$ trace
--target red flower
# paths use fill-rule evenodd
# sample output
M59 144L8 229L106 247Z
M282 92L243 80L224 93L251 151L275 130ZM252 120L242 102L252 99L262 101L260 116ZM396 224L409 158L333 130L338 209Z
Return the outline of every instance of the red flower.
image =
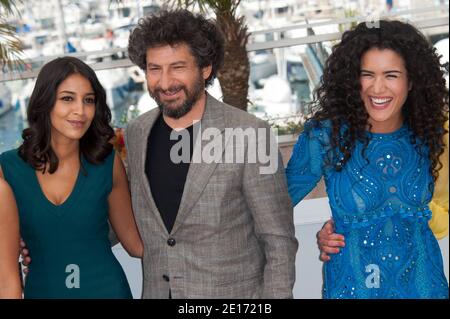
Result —
M115 131L115 136L113 139L113 143L114 147L118 153L119 153L123 160L125 159L126 155L126 150L125 146L123 129L121 128L116 128Z

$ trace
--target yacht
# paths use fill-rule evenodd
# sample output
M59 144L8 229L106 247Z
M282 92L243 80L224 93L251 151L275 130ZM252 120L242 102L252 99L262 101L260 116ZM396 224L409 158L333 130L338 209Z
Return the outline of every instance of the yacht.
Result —
M0 117L7 112L12 109L12 96L11 91L6 85L4 82L0 82Z

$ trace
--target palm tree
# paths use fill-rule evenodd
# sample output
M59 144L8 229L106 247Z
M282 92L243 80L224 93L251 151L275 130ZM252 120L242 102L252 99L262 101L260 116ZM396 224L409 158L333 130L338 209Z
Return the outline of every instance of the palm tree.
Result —
M20 0L0 0L0 68L4 70L7 66L11 70L17 67L23 63L20 57L22 50L22 43L17 36L16 32L14 27L9 24L6 19L8 16L15 15L21 15L17 9L16 4L22 1Z
M247 53L246 46L248 42L249 35L244 16L237 16L236 12L241 0L172 0L178 7L187 8L192 8L197 5L203 13L208 9L212 10L216 17L217 24L223 33L225 38L225 50L224 63L222 68L217 75L220 82L223 95L223 101L226 103L246 111L248 103L248 85L250 69L250 65Z

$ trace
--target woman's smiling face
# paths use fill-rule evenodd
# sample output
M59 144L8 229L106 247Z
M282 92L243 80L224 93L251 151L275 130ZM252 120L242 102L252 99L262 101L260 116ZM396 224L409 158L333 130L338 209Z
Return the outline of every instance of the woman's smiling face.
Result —
M394 51L389 49L385 49L371 48L362 55L360 75L361 91L360 93L369 117L368 121L372 126L371 132L386 133L391 132L401 127L403 123L402 108L407 98L410 87L405 63L402 57Z

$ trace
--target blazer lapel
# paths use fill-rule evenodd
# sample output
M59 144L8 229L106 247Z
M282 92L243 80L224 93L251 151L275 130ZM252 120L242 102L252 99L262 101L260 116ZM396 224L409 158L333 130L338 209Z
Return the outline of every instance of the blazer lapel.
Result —
M148 138L151 130L156 121L160 115L159 109L149 112L145 118L140 122L140 127L142 140L139 147L137 156L139 156L138 170L139 174L140 183L146 200L150 207L150 209L164 233L168 236L168 232L162 219L159 211L157 207L153 198L149 182L146 174L145 165L147 156L147 152Z
M195 134L196 130L194 126L194 147L192 159L188 172L180 205L176 219L171 234L175 233L191 210L199 198L218 164L215 160L211 163L204 163L202 157L201 153L205 146L213 140L213 136L208 136L208 140L203 141L201 134L207 129L213 129L214 134L214 138L219 138L222 142L222 154L224 150L226 143L222 138L222 134L225 128L224 110L222 104L208 94L205 111L201 121L200 120L201 128L199 132L197 127L197 134Z

